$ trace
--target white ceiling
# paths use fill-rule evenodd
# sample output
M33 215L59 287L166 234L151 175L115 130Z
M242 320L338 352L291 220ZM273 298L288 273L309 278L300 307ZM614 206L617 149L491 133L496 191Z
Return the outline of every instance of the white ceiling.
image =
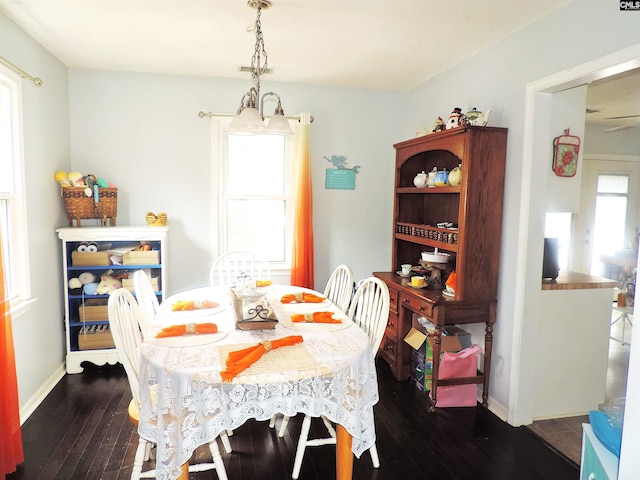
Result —
M479 52L551 12L576 0L272 0L272 7L262 11L262 29L270 66L275 70L268 80L332 86L407 90ZM0 0L0 9L70 68L95 69L218 77L247 78L249 74L239 72L239 66L249 66L256 35L246 29L254 26L256 11L248 6L246 0Z
M262 30L270 67L273 71L265 80L332 86L401 90L408 90L496 43L527 25L575 0L272 0L272 7L262 10ZM249 78L249 73L239 71L241 66L249 66L255 40L254 32L255 10L247 5L246 0L0 0L0 10L70 68L186 75L231 78ZM621 103L627 107L623 113L596 102L596 97L611 101L611 82L604 81L601 89L589 93L602 117L628 115L629 96ZM637 78L624 80L627 86L638 87ZM592 114L588 120L597 118L599 114Z
M624 128L635 127L640 129L640 69L635 69L590 83L587 90L587 106L586 123L601 125L604 131L614 131ZM596 110L590 114L590 110Z

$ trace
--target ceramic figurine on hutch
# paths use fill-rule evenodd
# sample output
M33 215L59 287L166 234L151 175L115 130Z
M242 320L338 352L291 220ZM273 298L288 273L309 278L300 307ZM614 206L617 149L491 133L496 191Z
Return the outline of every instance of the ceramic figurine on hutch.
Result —
M435 187L435 179L437 172L437 167L434 166L432 170L428 173L427 178L427 187Z
M443 117L438 117L434 123L432 130L432 133L434 133L445 130L445 124L442 118Z
M446 130L450 129L455 128L460 126L460 118L462 114L462 112L461 108L457 107L455 107L449 117L446 126Z

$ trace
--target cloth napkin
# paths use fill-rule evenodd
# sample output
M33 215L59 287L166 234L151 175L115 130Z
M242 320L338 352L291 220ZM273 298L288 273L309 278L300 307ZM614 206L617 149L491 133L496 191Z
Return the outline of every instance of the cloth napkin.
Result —
M162 329L156 336L156 338L160 338L177 336L181 336L187 334L193 334L198 333L202 334L213 333L218 333L217 325L213 323L201 323L199 324L193 323L183 324L169 326Z
M316 295L312 293L304 292L293 294L287 294L281 297L281 303L290 303L294 302L299 303L319 303L323 302L327 298Z
M209 300L201 300L197 301L193 300L182 300L172 303L172 311L189 311L197 309L202 309L215 308L219 306L218 302L214 302Z
M300 322L313 323L332 323L330 324L342 323L341 320L336 319L332 318L332 312L312 312L314 313L302 314L297 314L291 315L291 320L296 323Z
M229 352L226 362L226 370L221 372L221 376L224 381L229 382L240 373L249 367L258 360L268 351L284 346L289 346L294 345L303 341L302 336L296 335L273 340L264 340L253 346L241 350Z

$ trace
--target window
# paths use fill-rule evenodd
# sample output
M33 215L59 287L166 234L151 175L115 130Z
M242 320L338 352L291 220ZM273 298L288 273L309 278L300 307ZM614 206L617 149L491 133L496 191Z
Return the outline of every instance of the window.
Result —
M269 263L272 270L289 270L291 263L291 247L293 216L293 191L291 174L293 137L278 135L232 135L227 133L231 117L213 117L213 152L214 198L218 232L214 252L220 254L228 251L241 250L251 251Z
M602 263L600 259L600 254L613 254L624 247L626 227L629 180L629 175L600 174L597 179L593 245L591 275L602 276Z
M2 233L5 274L5 281L9 299L12 307L30 297L29 287L26 224L26 216L24 192L22 141L21 98L20 77L0 66L0 226Z

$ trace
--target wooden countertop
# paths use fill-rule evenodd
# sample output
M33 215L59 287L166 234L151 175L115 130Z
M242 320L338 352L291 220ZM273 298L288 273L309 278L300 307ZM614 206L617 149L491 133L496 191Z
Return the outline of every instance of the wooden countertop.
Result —
M576 272L567 271L561 270L559 275L556 280L544 279L542 281L542 290L571 290L584 289L607 288L613 288L619 286L619 282L614 280L602 278Z

